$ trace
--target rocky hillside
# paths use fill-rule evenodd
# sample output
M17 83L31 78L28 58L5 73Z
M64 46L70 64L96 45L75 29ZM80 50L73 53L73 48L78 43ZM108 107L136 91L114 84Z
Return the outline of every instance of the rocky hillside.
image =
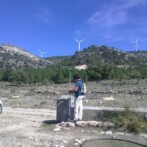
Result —
M53 63L47 60L43 59L42 59L22 49L15 46L13 46L8 44L4 44L0 46L0 68L27 68L29 67L40 68L48 67Z
M48 60L55 64L62 63L60 62L65 62L71 60L71 57L73 56L54 56L52 57L47 57L46 60Z
M147 65L147 51L129 52L124 52L118 49L112 47L102 46L97 46L93 45L87 48L80 52L76 51L74 55L70 56L63 56L49 57L45 59L40 58L18 47L7 44L2 44L4 45L0 45L0 68L27 68L31 67L36 68L43 68L48 67L52 64L57 64L61 63L61 65L66 66L72 66L79 65L83 64L92 65L96 63L107 64L114 64L114 65L122 67L140 65Z
M53 63L61 63L67 65L73 65L86 64L90 65L95 63L110 64L114 64L118 66L132 66L140 64L145 65L147 65L147 51L129 52L124 52L118 49L112 47L102 46L97 46L93 45L89 47L84 49L84 50L80 52L76 52L73 56L63 57L57 57L47 58L48 60L52 60Z

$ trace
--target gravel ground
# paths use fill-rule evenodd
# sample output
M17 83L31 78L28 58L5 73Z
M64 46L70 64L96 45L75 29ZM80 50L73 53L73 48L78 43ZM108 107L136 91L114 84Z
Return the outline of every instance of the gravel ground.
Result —
M37 86L25 85L18 86L8 83L0 83L0 99L3 103L4 107L4 112L0 116L1 120L0 127L0 147L30 147L35 146L39 147L43 146L47 147L52 146L60 147L67 146L80 146L81 142L82 142L88 139L105 138L117 138L126 139L140 143L147 144L147 134L138 134L140 135L129 134L122 132L117 132L110 130L103 130L99 128L81 128L79 127L62 129L58 131L54 130L57 124L55 120L56 120L56 103L57 99L61 97L61 95L68 95L68 84L62 84L58 85L54 84L50 85L35 85ZM117 107L123 107L127 103L131 107L147 108L147 79L136 81L138 80L121 81L100 81L100 83L92 82L87 83L87 92L85 101L84 105L102 107L100 106ZM82 147L91 146L97 146L106 147L111 145L120 147L114 144L118 142L110 141L98 141L89 142ZM134 146L131 143L130 145L126 143L125 146L128 147ZM103 98L115 98L112 100L106 100ZM121 143L118 143L120 146L121 147Z

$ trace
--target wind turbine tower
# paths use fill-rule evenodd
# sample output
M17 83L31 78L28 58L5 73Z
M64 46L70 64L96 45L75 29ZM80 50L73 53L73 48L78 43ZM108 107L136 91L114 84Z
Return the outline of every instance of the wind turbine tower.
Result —
M84 39L82 40L78 40L74 38L74 39L78 44L78 51L82 51L80 50L80 46L81 42L85 41L84 40Z
M135 46L135 51L139 51L137 50L140 49L140 47L138 43L139 39L138 37L134 42L133 40L133 42Z
M41 52L43 51L39 50L40 54L41 59L45 53L46 55L46 52Z

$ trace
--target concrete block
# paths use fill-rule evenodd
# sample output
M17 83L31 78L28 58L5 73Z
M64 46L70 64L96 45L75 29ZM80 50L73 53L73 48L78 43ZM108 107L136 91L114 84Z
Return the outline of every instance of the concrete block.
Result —
M126 110L124 108L120 108L104 107L95 107L87 106L83 106L83 119L81 120L87 121L91 120L100 121L107 121L112 118L112 117L122 113ZM145 118L146 115L147 117L147 109L140 109L142 108L135 109L131 109L130 107L130 111L132 111L136 112L140 114Z
M67 121L68 119L73 120L74 116L74 96L70 95L62 95L59 99L58 101L57 99L57 110L56 119L58 122Z

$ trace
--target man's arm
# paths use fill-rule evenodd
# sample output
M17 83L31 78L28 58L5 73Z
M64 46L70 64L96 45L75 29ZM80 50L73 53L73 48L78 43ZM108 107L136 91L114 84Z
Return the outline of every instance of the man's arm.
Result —
M76 85L75 88L72 89L72 88L69 89L69 93L73 93L77 91L78 89L78 87Z

